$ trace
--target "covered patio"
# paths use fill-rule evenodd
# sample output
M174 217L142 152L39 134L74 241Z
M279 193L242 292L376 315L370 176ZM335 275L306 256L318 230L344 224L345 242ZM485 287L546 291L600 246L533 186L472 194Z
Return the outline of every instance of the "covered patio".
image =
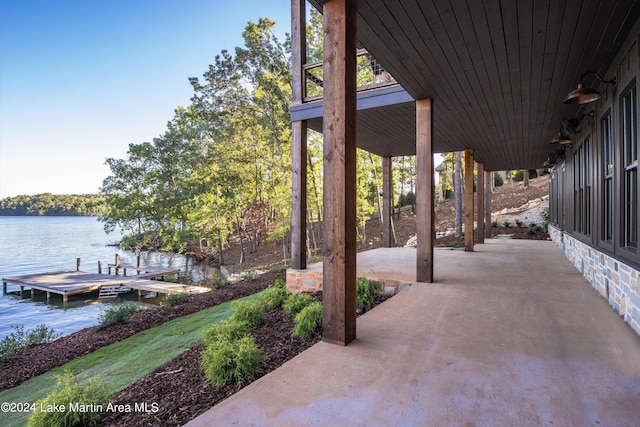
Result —
M485 244L477 245L474 253L435 249L436 284L417 283L357 319L358 336L347 348L321 342L192 421L188 426L397 425L407 426L476 425L510 425L527 426L550 425L601 425L634 426L640 418L640 337L616 314L555 246L552 242L488 239ZM415 249L384 249L378 252L377 266L389 257L387 251L397 251L396 275L415 274ZM376 250L363 254L370 259L358 263L364 265L376 260Z

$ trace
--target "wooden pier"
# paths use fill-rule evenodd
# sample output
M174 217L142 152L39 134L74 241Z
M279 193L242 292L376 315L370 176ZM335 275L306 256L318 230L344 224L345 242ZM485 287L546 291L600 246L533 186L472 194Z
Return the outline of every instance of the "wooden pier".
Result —
M125 288L138 290L139 297L143 291L167 294L194 293L203 293L211 290L209 288L198 286L191 286L155 280L153 278L179 273L179 270L172 270L155 267L146 267L126 266L126 268L133 269L141 273L133 276L127 276L96 274L73 270L3 278L3 293L7 294L7 284L11 283L20 286L20 295L22 296L25 287L30 287L32 298L36 289L47 293L47 302L49 302L51 293L62 295L63 303L68 303L68 296L98 291L103 287L107 288L116 289L114 297L118 294L118 289ZM122 264L118 268L125 268Z

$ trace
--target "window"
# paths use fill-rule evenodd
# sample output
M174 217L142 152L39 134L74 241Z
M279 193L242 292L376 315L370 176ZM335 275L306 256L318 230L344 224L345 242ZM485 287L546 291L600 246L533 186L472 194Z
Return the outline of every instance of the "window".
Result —
M612 127L611 114L609 110L601 120L602 161L602 176L603 180L602 195L602 220L601 239L611 243L613 240L614 225L613 216L613 209L614 201L613 186L614 182L613 177L613 148L611 135Z
M589 236L591 233L591 179L590 156L590 141L587 137L574 153L573 163L574 165L574 230L579 233Z
M637 129L636 85L634 81L631 86L622 93L620 97L621 143L623 151L622 188L621 194L623 198L622 211L622 228L621 232L622 242L622 247L637 254L638 242L638 154Z

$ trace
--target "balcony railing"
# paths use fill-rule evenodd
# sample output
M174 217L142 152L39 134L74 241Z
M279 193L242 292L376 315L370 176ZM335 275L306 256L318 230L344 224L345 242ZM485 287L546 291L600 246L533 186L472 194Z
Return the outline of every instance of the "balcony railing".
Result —
M356 67L357 87L358 92L369 90L391 85L397 84L394 78L364 49L357 50L357 63ZM310 102L322 99L323 93L323 60L303 65L304 79L304 85L303 102Z

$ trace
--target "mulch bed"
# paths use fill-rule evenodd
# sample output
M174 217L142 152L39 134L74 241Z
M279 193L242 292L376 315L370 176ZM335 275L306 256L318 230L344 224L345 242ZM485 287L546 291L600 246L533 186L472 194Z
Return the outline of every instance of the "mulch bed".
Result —
M158 425L169 426L180 426L190 421L233 394L239 389L234 383L221 388L209 384L200 366L200 356L204 348L202 342L198 342L181 355L142 378L127 388L112 396L112 401L116 404L133 406L137 403L157 404L157 411L140 412L136 413L118 412L104 413L98 425L107 426L125 426L129 427ZM262 348L269 358L263 365L263 375L269 373L321 340L320 333L306 340L291 335L294 325L293 319L281 309L267 311L265 323L251 332L258 346ZM371 307L358 306L357 315L362 314L388 299L389 295L380 295ZM322 293L314 293L314 297L321 301Z
M541 230L529 235L527 227L491 227L492 235L494 238L500 235L509 236L513 239L544 240L549 240L550 238L547 232ZM456 237L453 235L444 236L437 239L435 243L437 247L450 247L457 248L464 247L464 234L460 237ZM474 232L474 242L477 243L477 233Z
M92 328L86 328L58 339L50 343L34 346L26 349L19 354L17 358L7 361L0 371L0 391L15 387L32 378L77 358L90 353L100 348L122 340L142 331L186 315L261 291L273 283L278 278L285 280L286 272L268 272L255 279L239 282L233 285L202 294L190 296L185 302L171 307L155 307L135 313L127 324L114 325L95 332Z

